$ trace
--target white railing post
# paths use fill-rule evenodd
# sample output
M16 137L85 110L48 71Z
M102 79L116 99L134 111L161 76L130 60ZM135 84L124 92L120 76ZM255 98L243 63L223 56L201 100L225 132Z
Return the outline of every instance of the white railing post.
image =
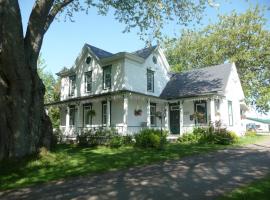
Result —
M151 126L150 112L150 100L148 97L147 102L147 127L150 128Z
M110 117L111 114L110 109L111 111L110 105L111 107L111 102L109 98L107 98L107 103L106 101L107 107L106 113L107 115L107 119L106 124L107 128L109 128L111 124L111 115Z

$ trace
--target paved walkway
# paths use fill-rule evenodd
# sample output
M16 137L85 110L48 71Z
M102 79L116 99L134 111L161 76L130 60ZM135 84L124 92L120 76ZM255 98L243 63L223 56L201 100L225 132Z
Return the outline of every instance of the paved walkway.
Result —
M0 192L0 199L31 199L35 200L42 199L75 199L79 200L112 199L121 199L125 200L130 199L167 199L165 200L174 199L216 199L219 195L230 191L234 188L254 180L262 177L270 172L270 141L245 147L218 151L207 155L187 157L180 160L170 161L143 167L138 167L131 169L114 172L105 173L100 175L69 179L11 191Z

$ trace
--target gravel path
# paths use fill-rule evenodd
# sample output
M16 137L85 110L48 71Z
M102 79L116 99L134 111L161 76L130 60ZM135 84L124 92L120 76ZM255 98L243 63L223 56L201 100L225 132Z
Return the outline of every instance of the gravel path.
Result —
M21 189L0 192L0 199L34 199L32 200L44 199L48 200L53 199L75 199L80 200L111 199L121 199L125 200L130 199L187 199L215 199L220 195L231 191L232 189L264 176L270 172L270 141L265 141L260 143L251 145L241 148L236 148L219 151L204 155L187 157L180 160L169 161L147 166L128 169L115 172L111 172L98 175L67 179L62 181L57 181Z

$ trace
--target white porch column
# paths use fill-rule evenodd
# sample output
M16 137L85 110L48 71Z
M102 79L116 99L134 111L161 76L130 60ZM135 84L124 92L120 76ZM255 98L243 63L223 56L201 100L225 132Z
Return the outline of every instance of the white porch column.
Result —
M127 134L127 130L128 126L127 122L128 120L128 96L126 95L124 95L123 104L123 134Z
M66 108L66 124L64 134L67 135L69 134L69 132L70 126L69 128L70 124L69 126L70 116L70 109L68 105Z
M151 126L150 112L150 100L148 97L147 102L147 127L150 128Z
M180 128L180 135L184 134L183 133L183 101L181 101L179 102L179 106L180 118L179 116L180 124L179 122Z
M212 124L215 125L215 119L216 121L215 116L215 101L212 97L210 101L210 119L209 119Z
M69 128L70 114L70 110L69 106L67 106L66 111L66 128Z
M164 123L165 121L164 125L166 130L169 130L169 103L165 103L165 118Z
M111 111L110 113L111 107L110 109L111 104L111 101L108 97L106 101L107 106L106 113L107 116L106 127L110 127L111 123Z
M76 119L76 123L75 123L77 131L77 133L81 134L81 129L79 128L82 128L81 113L80 103L77 103L76 107L77 109L76 115L77 115L75 119Z

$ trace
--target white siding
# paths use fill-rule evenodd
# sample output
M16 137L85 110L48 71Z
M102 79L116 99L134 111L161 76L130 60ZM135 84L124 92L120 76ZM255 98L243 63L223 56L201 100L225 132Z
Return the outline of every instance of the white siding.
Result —
M109 89L104 90L103 87L103 69L102 67L106 65L100 65L100 63L94 58L89 53L85 53L83 49L83 54L82 56L77 58L75 63L76 83L75 95L71 98L82 96L86 96L95 94L99 94L109 92L115 91L124 89L123 88L124 80L123 70L124 68L123 64L124 64L123 60L119 60L112 63L107 63L106 66L108 65L112 65L111 72L111 89L107 90ZM69 78L68 76L66 77L62 77L61 82L61 100L64 100L70 98L68 95L69 89ZM87 71L92 71L92 91L91 93L87 92L85 92L85 72L89 72ZM88 56L92 57L90 64L86 64L85 60Z
M164 64L163 59L161 54L160 54L158 50L157 52L152 54L147 58L143 64L140 64L134 61L127 59L125 59L125 82L124 84L126 89L129 90L156 96L159 96L169 80L169 76L168 73L167 68ZM147 69L154 71L154 92L147 92ZM157 59L157 64L154 64L152 60L153 55L155 55Z
M225 97L222 102L221 107L222 108L221 115L222 121L225 126L230 130L234 131L238 134L242 134L243 132L243 128L241 125L240 105L240 101L244 99L244 96L240 81L235 65L233 64L231 72L228 81L225 91ZM233 126L229 126L228 105L228 101L232 101L233 117Z

